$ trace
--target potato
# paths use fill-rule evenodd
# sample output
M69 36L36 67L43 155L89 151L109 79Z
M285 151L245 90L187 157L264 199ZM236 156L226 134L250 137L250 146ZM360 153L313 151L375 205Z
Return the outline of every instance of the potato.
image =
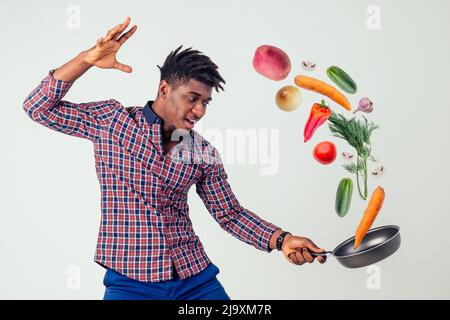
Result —
M272 80L279 81L285 79L288 75L291 69L291 63L289 58L287 54L282 50L274 46L268 45L261 45L256 49L253 60L253 66L256 71L260 74Z

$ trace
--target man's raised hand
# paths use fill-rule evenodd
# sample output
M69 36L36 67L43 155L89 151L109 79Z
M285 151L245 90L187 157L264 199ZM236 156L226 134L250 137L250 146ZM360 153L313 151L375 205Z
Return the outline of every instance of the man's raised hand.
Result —
M128 16L123 23L119 24L107 32L106 36L98 38L96 45L90 49L86 51L84 61L91 65L106 69L117 69L129 73L133 72L131 66L123 64L117 61L116 55L121 46L133 35L137 28L136 24L124 34L124 32L130 23L130 19Z

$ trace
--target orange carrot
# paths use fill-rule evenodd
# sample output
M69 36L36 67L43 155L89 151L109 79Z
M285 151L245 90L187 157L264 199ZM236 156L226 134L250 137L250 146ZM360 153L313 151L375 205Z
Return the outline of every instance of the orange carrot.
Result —
M350 103L346 97L339 91L334 87L318 79L311 77L301 75L297 75L294 80L296 85L302 88L316 92L326 96L342 106L346 109L350 111L352 108Z
M354 248L356 249L360 244L371 227L381 208L385 197L385 193L382 187L378 186L373 192L361 221L356 231Z

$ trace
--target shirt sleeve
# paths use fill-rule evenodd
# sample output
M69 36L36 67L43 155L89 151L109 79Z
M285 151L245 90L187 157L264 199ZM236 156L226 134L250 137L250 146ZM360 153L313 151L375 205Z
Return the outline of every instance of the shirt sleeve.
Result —
M74 82L61 80L53 78L54 68L48 74L34 90L28 95L23 104L23 108L29 117L34 121L53 130L69 135L87 139L93 141L99 138L103 129L109 125L115 112L121 104L114 99L103 101L75 104L67 101L61 100L68 91Z
M216 162L218 163L207 164L201 180L196 183L196 191L210 213L223 229L238 239L255 247L260 250L268 252L272 251L269 246L269 242L272 235L276 230L281 228L271 223L264 220L254 213L240 205L231 188L227 180L227 175L221 161Z

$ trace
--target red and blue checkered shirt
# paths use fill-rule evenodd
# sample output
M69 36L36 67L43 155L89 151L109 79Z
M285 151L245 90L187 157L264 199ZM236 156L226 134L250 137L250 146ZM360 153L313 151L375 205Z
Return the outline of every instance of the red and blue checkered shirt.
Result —
M240 205L227 181L227 175L221 161L204 161L211 158L220 159L217 150L195 131L190 131L193 143L202 150L209 150L207 156L197 161L183 161L170 155L175 153L182 154L183 150L175 148L165 156L163 151L161 127L163 121L151 109L151 101L144 107L135 106L125 107L114 99L103 101L77 104L61 100L74 83L53 78L52 70L24 101L23 108L32 120L53 130L92 141L94 146L96 171L101 187L101 219L94 261L106 268L111 268L120 273L136 280L158 282L172 279L175 270L182 280L202 271L211 262L199 238L195 233L189 216L188 191L192 185L196 184L196 191L212 216L223 229L238 239L263 251L270 252L269 243L270 237L279 227L266 221Z

